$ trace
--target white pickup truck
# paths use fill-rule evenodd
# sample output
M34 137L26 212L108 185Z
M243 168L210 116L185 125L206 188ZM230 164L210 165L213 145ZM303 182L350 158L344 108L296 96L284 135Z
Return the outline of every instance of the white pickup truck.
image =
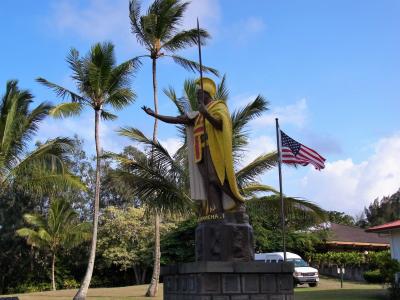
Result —
M316 287L319 281L319 277L318 270L309 266L307 262L302 259L299 255L290 252L286 252L286 257L288 262L294 262L294 271L293 275L294 279L294 285L301 284L307 284L311 287ZM284 252L274 252L272 253L259 253L255 254L255 260L259 261L272 262L284 261Z

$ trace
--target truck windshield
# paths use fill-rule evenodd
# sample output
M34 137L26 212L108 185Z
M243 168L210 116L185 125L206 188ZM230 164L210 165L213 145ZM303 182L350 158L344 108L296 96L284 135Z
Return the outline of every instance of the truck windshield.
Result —
M308 263L302 259L287 259L287 261L294 262L295 267L308 267Z

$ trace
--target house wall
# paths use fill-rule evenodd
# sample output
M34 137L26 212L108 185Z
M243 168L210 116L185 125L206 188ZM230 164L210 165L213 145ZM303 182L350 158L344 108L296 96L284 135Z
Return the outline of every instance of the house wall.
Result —
M400 230L396 230L391 232L391 237L390 241L391 247L391 256L392 258L397 260L400 261Z

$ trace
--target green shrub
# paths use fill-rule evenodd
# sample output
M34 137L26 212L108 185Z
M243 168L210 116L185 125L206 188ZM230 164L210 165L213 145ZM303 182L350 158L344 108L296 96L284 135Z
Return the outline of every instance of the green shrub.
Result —
M98 276L93 276L91 281L90 286L95 288L102 287L107 287L112 286L112 282L107 278L103 278Z
M16 286L13 290L12 288L12 293L27 293L36 292L47 291L51 290L51 284L49 283L40 283L26 282Z
M364 272L363 275L364 279L369 283L383 283L384 281L384 279L379 269L375 269L377 270L368 271Z
M72 278L67 278L69 279L64 279L62 286L63 286L63 289L74 289L79 287L80 285L76 280Z
M400 299L400 286L396 286L394 285L390 287L389 286L389 291L390 299L392 300L396 300Z
M351 252L336 252L330 251L332 252L310 254L310 257L313 263L320 265L325 264L331 265L348 266L358 266L363 265L369 267L367 268L373 270L377 269L381 269L382 262L386 262L389 260L391 260L389 251L370 252L366 253L353 251Z
M390 283L388 284L394 285L395 278L395 274L400 271L400 264L397 260L393 259L390 257L386 257L380 262L379 267L381 273L383 277L385 283Z

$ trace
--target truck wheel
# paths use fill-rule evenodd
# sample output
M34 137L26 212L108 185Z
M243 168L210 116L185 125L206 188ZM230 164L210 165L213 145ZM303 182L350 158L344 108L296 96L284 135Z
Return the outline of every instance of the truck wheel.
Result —
M317 287L318 283L309 283L309 287Z

